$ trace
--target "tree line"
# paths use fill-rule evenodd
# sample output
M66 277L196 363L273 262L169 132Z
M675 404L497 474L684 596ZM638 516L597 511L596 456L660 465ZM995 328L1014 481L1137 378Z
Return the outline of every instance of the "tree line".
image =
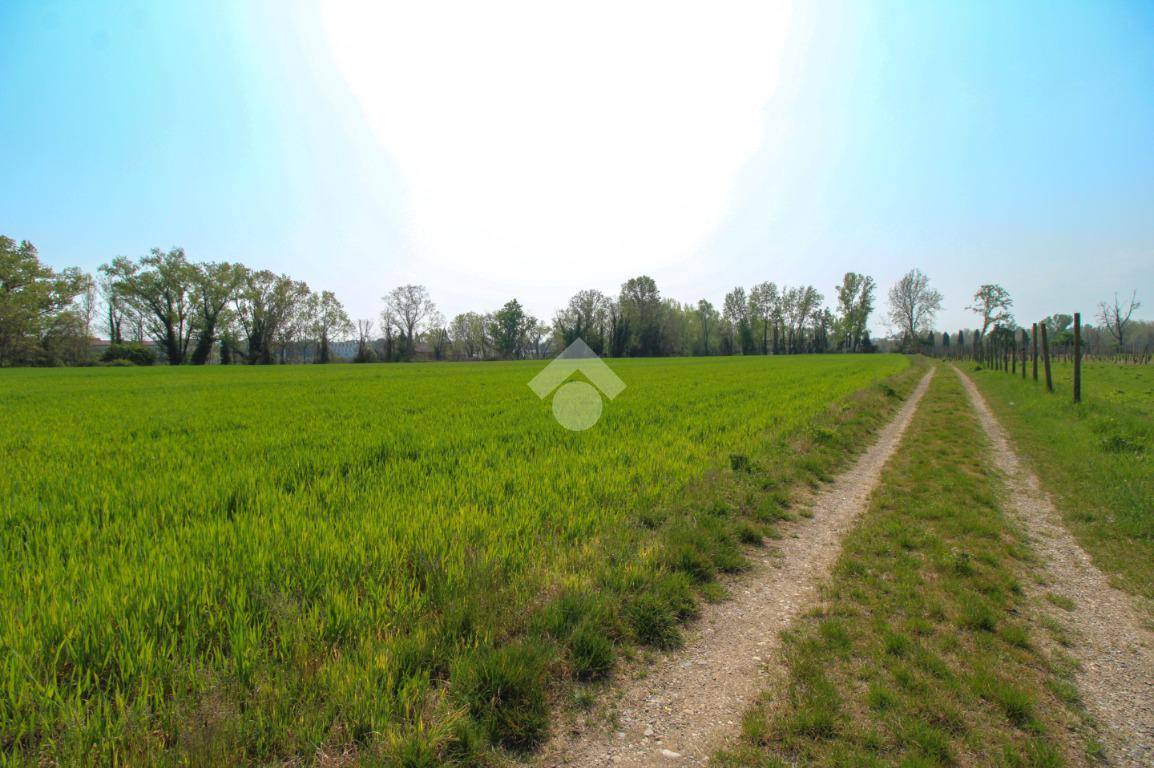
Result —
M0 365L75 364L90 362L93 338L103 332L110 342L103 358L148 362L151 356L166 364L330 362L339 343L357 361L526 359L551 355L580 337L597 353L616 357L639 356L770 354L873 350L867 324L874 307L876 284L872 277L850 272L836 289L836 312L824 306L825 297L813 286L783 287L771 282L731 290L718 307L706 299L687 304L663 296L651 276L627 279L615 296L593 289L580 291L547 322L530 315L516 298L489 312L465 312L446 320L423 285L401 285L384 296L380 317L353 322L332 291L316 291L290 276L235 263L191 261L182 248L154 249L139 258L118 257L99 267L96 277L72 268L58 273L41 263L35 247L0 236Z
M95 334L105 333L110 343L101 347L102 359L180 365L361 361L529 359L553 355L580 337L600 356L635 357L869 352L877 348L867 329L876 305L877 281L867 275L849 271L834 289L832 309L814 285L786 286L767 281L729 291L718 306L706 298L688 304L662 295L654 278L643 275L626 280L615 295L592 289L578 291L548 322L530 315L516 298L491 311L469 311L446 320L423 285L400 285L383 296L380 317L352 321L336 295L285 275L227 262L194 262L181 248L155 249L138 258L118 257L100 266L95 277L73 267L57 272L42 263L33 245L0 236L0 365L84 364L92 361ZM943 298L921 271L914 268L890 288L886 318L895 333L891 345L913 353L966 343L966 330L955 337L932 329ZM1009 293L999 285L982 285L971 308L981 317L981 328L968 333L971 344L1023 332L1014 325ZM1099 328L1088 326L1088 339L1099 346L1098 335L1110 334L1120 349L1142 337L1146 325L1130 318L1139 305L1135 295L1129 303L1101 304ZM1055 315L1052 338L1060 340L1067 331Z

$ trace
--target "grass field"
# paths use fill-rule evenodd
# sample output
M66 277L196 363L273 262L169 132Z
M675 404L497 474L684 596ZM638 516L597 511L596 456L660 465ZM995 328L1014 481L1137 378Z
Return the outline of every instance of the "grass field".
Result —
M1 370L0 499L0 760L8 764L60 763L280 764L339 755L412 765L480 761L490 746L525 749L541 739L556 686L606 675L623 647L678 643L677 620L688 617L716 571L742 568L739 541L757 541L783 513L791 483L823 477L885 419L918 373L900 356L614 361L627 387L589 432L566 432L526 385L541 363L185 369Z
M1054 365L1055 394L1047 394L1044 385L993 371L971 372L996 414L1053 496L1068 526L1101 569L1112 576L1118 587L1154 600L1154 366L1125 366L1102 363L1084 365L1082 404L1072 404L1072 364Z
M787 678L744 719L742 743L718 758L719 765L736 767L997 765L1011 767L1054 768L1072 762L1079 765L1091 743L1080 743L1076 732L1083 717L1069 662L1041 653L1022 586L1031 574L1030 554L1018 530L1003 513L998 482L991 471L982 434L957 377L948 368L939 372L860 522L850 533L819 608L786 634Z

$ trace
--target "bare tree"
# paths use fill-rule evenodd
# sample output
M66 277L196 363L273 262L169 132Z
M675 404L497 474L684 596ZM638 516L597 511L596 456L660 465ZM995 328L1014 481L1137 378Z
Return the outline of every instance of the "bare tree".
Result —
M357 350L354 362L369 362L373 360L372 343L372 338L374 326L374 321L367 319L356 320Z
M931 324L937 312L941 309L942 299L940 292L929 287L929 278L918 269L914 269L901 278L889 291L889 319L894 326L902 331L906 344L915 344L919 336L927 325Z
M77 282L81 292L75 301L75 311L83 326L86 341L93 336L93 327L96 317L99 300L98 284L91 275L83 274Z
M1119 352L1123 347L1126 329L1130 322L1133 312L1141 307L1141 303L1136 298L1136 289L1124 311L1116 292L1112 305L1105 302L1100 302L1099 307L1098 320L1101 325L1105 326L1110 335L1115 339Z
M985 336L990 326L1007 325L1013 321L1013 316L1010 311L1013 301L1008 291L998 284L983 284L974 295L974 304L966 308L982 316L981 336Z
M404 285L394 289L382 299L386 306L385 313L392 316L403 337L404 343L404 356L411 359L414 349L414 341L424 322L428 318L436 311L436 306L432 301L426 288L419 285Z

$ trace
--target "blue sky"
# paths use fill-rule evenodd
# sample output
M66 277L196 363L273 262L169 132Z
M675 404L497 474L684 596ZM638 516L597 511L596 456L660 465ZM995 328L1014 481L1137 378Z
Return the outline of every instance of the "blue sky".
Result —
M1154 308L1154 4L1121 2L645 3L382 3L183 0L126 2L5 0L0 6L0 168L0 233L34 242L48 263L93 269L113 256L180 244L199 260L235 260L292 274L341 297L353 317L376 317L383 292L404 281L425 283L445 313L492 309L514 296L543 319L581 287L613 292L630 275L651 273L665 294L690 302L763 280L816 284L827 296L847 269L873 274L884 290L907 269L919 266L945 294L944 329L974 324L965 308L978 283L999 281L1011 291L1023 322L1062 310L1092 313L1097 301L1135 288Z

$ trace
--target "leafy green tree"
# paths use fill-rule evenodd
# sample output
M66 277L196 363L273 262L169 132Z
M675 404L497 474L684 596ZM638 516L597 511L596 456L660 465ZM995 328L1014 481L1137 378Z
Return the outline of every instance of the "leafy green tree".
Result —
M618 303L624 327L629 330L628 353L635 356L654 356L662 354L662 313L664 306L656 283L651 277L642 275L628 280L622 286Z
M514 357L521 351L527 329L537 321L525 313L523 308L517 300L513 299L508 302L499 310L495 312L489 325L489 333L496 351L503 358L508 359Z
M580 338L597 354L602 354L605 348L609 316L610 299L598 290L582 290L573 296L565 307L556 314L554 322L555 329L565 346Z
M278 340L284 341L283 331L287 323L291 323L310 294L308 286L285 275L277 275L267 270L253 272L245 269L243 282L234 299L234 308L237 319L247 338L247 351L244 356L249 364L270 364L274 362L274 347Z
M872 277L854 272L846 272L841 285L837 287L837 344L840 351L851 352L862 351L863 343L867 336L868 321L874 307L874 296L876 284Z
M749 305L744 288L738 286L724 296L722 314L726 324L728 349L726 353L740 352L745 355L753 351L753 336L749 313Z
M456 353L460 357L468 360L485 358L487 349L485 316L475 312L467 312L456 315L450 324L449 330Z
M193 265L192 281L193 285L192 295L196 310L194 324L197 341L191 355L191 364L203 365L207 363L217 339L218 322L244 284L246 271L242 265L227 263L206 263Z
M141 315L146 333L163 349L167 362L171 365L179 365L186 362L191 341L196 325L197 310L194 294L197 282L197 268L187 261L184 249L174 248L166 252L156 248L136 262L126 257L118 257L99 269L111 280L115 295L137 311Z
M770 344L770 330L778 310L779 297L777 285L772 282L763 282L751 289L749 296L749 317L756 326L760 335L762 354L768 355L771 349Z
M324 364L331 362L330 344L335 338L346 337L352 333L353 325L342 304L331 291L322 291L319 295L314 294L309 298L308 313L311 319L310 330L317 340L319 348L316 362Z
M26 240L18 244L8 237L0 236L0 365L14 365L65 361L78 362L87 356L88 338L80 314L71 308L74 299L83 292L91 278L79 270L71 268L58 273L40 262L36 248Z
M609 318L609 332L608 347L611 357L622 357L628 354L633 331L630 319L624 311L620 301L611 301L608 308Z
M713 304L707 300L701 298L697 305L697 314L701 331L702 354L708 356L711 354L710 339L715 332L720 316Z

